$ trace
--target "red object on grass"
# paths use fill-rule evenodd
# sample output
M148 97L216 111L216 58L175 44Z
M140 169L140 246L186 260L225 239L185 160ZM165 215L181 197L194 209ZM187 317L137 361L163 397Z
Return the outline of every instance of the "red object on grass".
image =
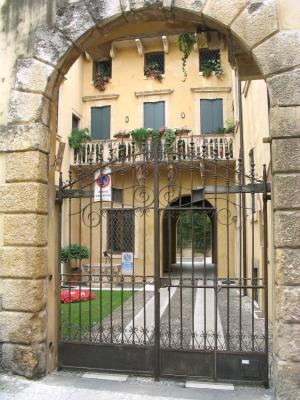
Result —
M97 296L93 293L88 290L70 289L72 290L66 289L65 290L61 290L60 295L60 302L65 304L83 301L93 300Z

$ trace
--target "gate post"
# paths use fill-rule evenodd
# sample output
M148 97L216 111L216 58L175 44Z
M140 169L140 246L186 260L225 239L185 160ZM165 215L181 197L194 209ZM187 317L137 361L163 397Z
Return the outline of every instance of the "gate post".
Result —
M154 332L155 336L154 359L154 376L156 380L159 380L160 374L160 222L159 199L159 142L155 141L153 144L153 181L154 203L154 280L155 312L154 325L155 323Z

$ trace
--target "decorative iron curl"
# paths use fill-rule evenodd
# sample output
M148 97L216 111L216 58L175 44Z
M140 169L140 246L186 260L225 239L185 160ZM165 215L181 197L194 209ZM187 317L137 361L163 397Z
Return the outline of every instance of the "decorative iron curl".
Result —
M235 221L235 219L237 215L237 213L234 215L232 215L232 213L230 209L223 207L225 208L218 209L217 212L217 219L220 224L226 226L228 223L228 225L232 225ZM235 211L237 211L236 208L235 206ZM226 215L223 215L224 214Z
M141 204L144 208L147 207L151 207L152 204L153 206L154 198L154 194L153 190L144 186L139 186L135 189L134 194L134 199L137 204Z
M91 202L93 203L87 205L82 209L81 214L82 222L89 228L94 228L100 225L101 217L105 215L107 211L106 209L98 210L100 209L94 210L93 209L93 205L97 204L99 202Z

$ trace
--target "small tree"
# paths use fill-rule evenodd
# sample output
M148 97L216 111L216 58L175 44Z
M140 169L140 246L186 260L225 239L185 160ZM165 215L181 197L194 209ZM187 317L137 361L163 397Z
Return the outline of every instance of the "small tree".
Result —
M69 263L70 267L73 269L77 269L79 268L78 264L79 260L86 259L89 257L89 252L87 247L78 245L79 244L71 244L70 246L66 246L61 249L61 261L65 263ZM75 265L71 265L71 260L75 260Z

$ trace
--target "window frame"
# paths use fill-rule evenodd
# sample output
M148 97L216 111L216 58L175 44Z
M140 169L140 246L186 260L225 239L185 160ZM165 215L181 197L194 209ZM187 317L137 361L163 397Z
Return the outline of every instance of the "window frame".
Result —
M114 208L107 210L106 242L107 250L114 254L120 254L123 252L130 252L135 253L135 213L133 209ZM125 247L121 237L123 231L123 241L125 236L124 230L125 226L127 229L130 219L132 224L131 229L131 247ZM112 239L111 228L113 222L119 227L115 231L119 236L117 245L112 248L112 244L116 244L116 240ZM127 213L131 218L126 219L126 225L122 219L122 213ZM115 221L111 222L111 215L118 215L118 217Z
M108 76L111 80L112 78L112 58L110 57L106 58L104 58L97 61L94 61L93 66L93 81L95 81L96 77L96 73L98 72L97 68L97 64L106 63L110 62L109 69L109 74L104 76Z
M162 66L162 70L161 68L160 72L163 76L165 73L165 52L163 51L157 51L153 52L150 52L144 53L144 76L145 74L145 70L147 66L151 65L152 64L147 62L147 57L151 56L160 55L162 56L163 61ZM154 61L153 64L155 63Z
M209 53L214 53L218 52L218 57L209 58L213 60L219 59L218 60L221 64L221 49L219 48L212 49L208 48L202 48L200 49L199 50L199 72L203 72L202 66L203 64L203 60L201 60L201 52L202 54L206 52ZM207 58L208 60L208 57Z

